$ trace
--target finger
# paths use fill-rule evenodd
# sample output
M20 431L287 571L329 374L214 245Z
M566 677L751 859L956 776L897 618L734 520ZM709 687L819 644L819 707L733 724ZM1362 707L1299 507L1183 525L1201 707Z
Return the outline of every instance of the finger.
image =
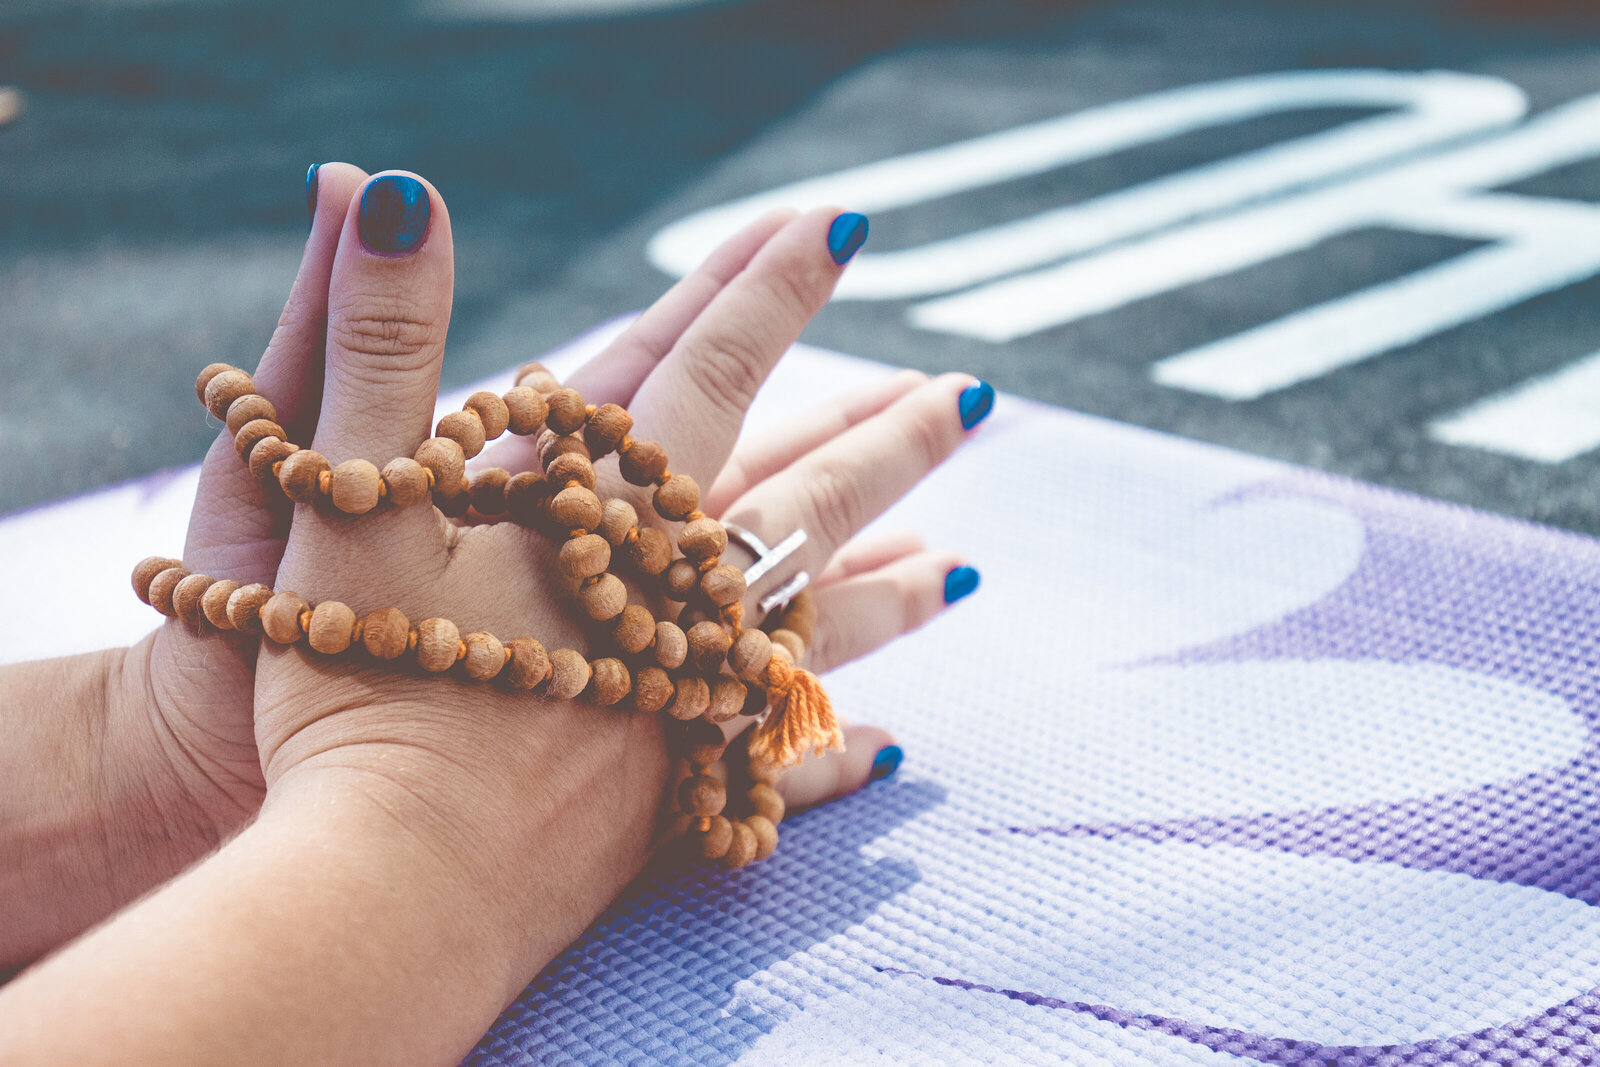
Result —
M311 228L291 292L273 334L253 375L257 391L274 404L276 420L297 444L311 440L321 388L320 368L326 326L328 287L344 218L354 193L367 176L358 168L341 162L315 166L307 177L307 195L312 207ZM202 469L184 557L190 568L241 582L272 582L280 559L291 506L278 490L260 485L236 453L231 433L224 432L208 453Z
M825 208L796 218L768 241L741 272L708 305L639 388L633 409L643 435L664 446L673 469L710 485L725 462L738 435L746 408L774 365L830 296L845 267L835 256L847 260L866 233L865 218Z
M817 616L811 643L807 649L807 667L820 674L874 651L899 636L914 631L977 589L978 575L957 553L930 549L908 556L875 570L840 581L814 592Z
M840 548L822 573L812 584L812 589L818 589L842 580L876 570L926 549L924 539L914 531L898 530L892 532L857 536Z
M801 456L883 410L930 379L924 372L913 370L904 370L868 388L823 405L758 436L755 440L737 446L707 496L704 510L713 516L718 515L753 486L782 470Z
M900 751L889 731L873 726L849 726L844 729L845 746L843 750L833 750L820 757L808 758L781 775L776 788L788 808L797 809L827 802L859 790L875 778L887 777L899 765Z

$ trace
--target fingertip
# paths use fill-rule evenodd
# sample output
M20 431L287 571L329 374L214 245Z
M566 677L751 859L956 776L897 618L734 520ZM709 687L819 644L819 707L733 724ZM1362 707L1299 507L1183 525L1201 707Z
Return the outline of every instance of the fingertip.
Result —
M419 176L406 171L385 171L371 177L362 188L357 201L357 230L362 246L368 253L386 257L408 256L422 248L432 230L437 191Z

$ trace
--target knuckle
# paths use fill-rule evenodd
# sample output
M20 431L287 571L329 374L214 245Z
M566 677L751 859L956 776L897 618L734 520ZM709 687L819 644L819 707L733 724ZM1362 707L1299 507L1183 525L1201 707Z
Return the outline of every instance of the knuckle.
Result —
M925 468L930 470L944 460L949 451L945 429L945 418L936 418L931 413L920 415L908 421L903 428L903 444L908 454L914 456Z
M413 303L401 299L368 300L329 316L328 346L359 356L382 357L387 369L412 369L428 360L442 340L442 327Z
M742 416L764 376L764 369L769 360L764 356L771 344L759 329L746 326L733 326L723 331L709 349L693 356L687 362L694 387L721 414Z
M836 546L845 543L861 525L865 506L863 491L854 469L841 466L824 467L810 480L806 490L809 508L812 514L812 527L828 546Z

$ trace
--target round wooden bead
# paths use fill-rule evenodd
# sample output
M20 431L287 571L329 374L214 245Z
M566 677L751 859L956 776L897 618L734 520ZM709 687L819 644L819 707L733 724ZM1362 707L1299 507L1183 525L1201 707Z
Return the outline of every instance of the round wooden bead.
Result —
M655 657L658 664L669 671L679 669L687 659L688 646L687 637L683 630L673 622L662 620L655 625Z
M386 489L387 498L391 505L398 508L412 507L428 499L430 493L427 470L413 458L397 457L385 465L381 472L381 477Z
M665 572L663 578L663 592L669 598L676 601L685 601L699 585L700 573L696 567L688 561L680 558L672 562Z
M241 370L231 368L216 374L210 378L205 387L203 400L209 412L218 419L224 419L230 405L239 398L255 392L254 384L249 374Z
M417 624L416 656L418 664L425 670L437 673L450 669L460 657L461 643L459 629L452 621L442 618L428 618Z
M578 599L586 614L592 619L603 622L613 619L627 606L627 589L616 575L607 573L600 576L599 581L585 586L579 592Z
M758 861L770 857L776 849L778 842L778 831L773 822L760 815L752 815L742 821L753 832L757 843L754 859Z
M721 623L720 617L714 611L695 603L687 607L679 614L677 621L680 626L686 629L691 628L699 623L708 621Z
M692 816L708 816L720 814L726 805L726 791L723 783L707 775L695 775L686 779L680 784L677 795L680 809L684 814Z
M603 503L600 521L594 529L614 547L622 545L626 539L628 534L637 524L637 513L631 504L619 498L610 498Z
M558 649L550 653L552 673L542 693L552 700L567 701L576 698L588 686L591 673L589 663L581 653L571 649Z
M749 686L745 704L741 712L744 716L751 717L759 715L766 711L769 702L765 688L761 685L753 683Z
M670 521L681 521L698 508L700 500L699 486L692 477L676 474L658 487L653 496L653 504L659 516Z
M181 561L163 557L149 557L137 563L132 573L132 586L139 599L147 604L150 604L150 587L154 578L164 570L182 567Z
M442 417L436 425L435 434L437 438L445 438L457 442L467 460L476 456L483 450L486 439L486 428L475 410L464 410L449 413Z
M276 483L275 466L300 450L298 446L276 437L269 436L258 441L251 450L247 458L251 473L258 481Z
M541 393L548 392L559 387L559 382L541 362L530 362L519 367L515 377L518 387L527 387Z
M559 561L563 571L568 577L580 580L605 573L609 567L611 559L611 548L606 539L596 534L588 534L566 540L559 551Z
M198 626L203 617L202 608L202 597L216 580L209 576L201 574L190 574L177 583L172 592L172 604L176 616L191 627Z
M586 445L580 437L557 434L547 427L538 440L538 449L542 465L547 469L561 454L577 454L587 459L591 458Z
M748 790L747 799L755 814L769 821L775 826L783 821L786 811L786 803L776 789L766 783L757 783Z
M728 744L728 740L721 729L716 725L702 718L686 723L684 739L684 756L693 764L703 766L713 763L721 759Z
M728 541L726 530L719 521L709 518L700 518L687 523L679 533L678 546L684 557L695 562L720 556L726 548Z
M706 718L712 723L721 723L734 719L742 712L747 696L747 690L744 684L731 676L721 675L711 687L710 705L706 713Z
M619 456L619 469L625 480L634 485L641 486L653 484L665 473L667 466L667 457L663 447L653 442L635 440L630 448Z
M246 424L235 434L234 443L236 452L241 459L248 459L251 449L263 439L274 437L281 439L286 439L286 431L275 422L268 419L256 419Z
M233 625L227 614L227 605L231 596L241 585L236 581L224 579L212 583L203 596L201 602L201 609L207 620L218 630L227 631L234 629Z
M702 594L713 604L719 607L725 607L743 599L747 589L747 583L742 570L727 564L721 564L708 570L701 578L699 585Z
M594 660L590 665L592 676L587 691L592 701L601 706L612 706L628 695L632 689L632 680L628 669L619 659L608 657Z
M397 608L387 607L369 613L362 623L362 642L367 652L374 657L383 660L394 660L404 655L408 648L410 639L410 620Z
M523 526L537 526L545 514L545 506L549 499L549 488L542 476L534 472L523 472L511 477L506 486L506 509L511 520Z
M333 504L342 513L357 515L365 514L377 506L380 496L381 476L376 466L365 459L350 459L333 468L330 496Z
M597 458L613 451L633 426L632 416L618 404L608 403L599 406L593 415L588 417L583 429L583 435L592 455Z
M587 405L581 394L571 388L559 388L545 396L549 409L546 418L546 425L557 434L570 435L582 428L587 418Z
M493 516L506 513L506 488L510 479L510 473L501 468L489 468L479 472L471 481L470 492L472 507L482 515Z
M637 655L648 649L655 637L656 623L648 608L635 604L630 604L618 615L612 629L612 635L621 651L631 655Z
M301 617L310 609L305 599L293 592L281 591L273 595L260 609L260 618L263 632L271 641L286 645L296 643L304 634Z
M688 676L677 680L675 687L675 697L668 709L669 714L682 721L689 721L697 718L704 713L709 705L709 688L704 679L696 676Z
M236 435L247 423L260 419L276 421L276 411L274 405L264 397L254 393L250 393L239 397L230 404L226 412L225 420L229 433Z
M672 552L671 541L665 532L651 527L639 529L636 539L628 546L629 557L637 569L643 574L650 576L658 575L667 569L672 561Z
M719 668L732 644L732 637L717 623L709 620L693 624L687 632L690 662L695 669L704 672L712 672Z
M717 860L723 858L729 850L733 837L733 823L721 814L706 818L707 826L703 829L691 829L690 834L691 845L696 855L705 860Z
M738 677L752 683L760 682L772 655L770 638L765 632L755 629L748 629L743 631L730 650L727 661Z
M449 495L434 494L434 506L445 516L449 518L458 518L464 516L471 506L471 496L468 482L464 478Z
M356 621L355 611L339 601L323 601L313 609L307 632L308 644L317 652L329 655L341 654L351 646Z
M499 639L490 633L480 631L466 634L461 640L466 647L466 654L463 660L463 669L468 676L477 681L489 681L496 677L507 664L505 647Z
M450 496L456 493L465 472L465 455L460 445L452 439L440 436L428 439L419 446L414 456L417 462L432 472L434 489L439 496Z
M318 498L321 475L331 469L327 459L313 450L302 449L284 459L278 473L278 480L286 496L298 503L311 503Z
M518 637L506 644L511 656L505 667L505 676L510 685L519 690L531 690L544 683L551 673L551 659L540 642L530 637Z
M176 587L181 581L189 576L190 572L180 566L175 566L160 571L151 581L148 588L150 605L162 614L171 617L177 615L172 600Z
M602 511L599 499L592 490L579 486L572 486L558 491L552 502L552 514L558 524L567 529L593 530L599 523Z
M259 634L263 633L261 611L273 595L272 589L262 584L257 583L241 586L229 596L226 607L226 615L234 630L246 634Z
M674 686L668 673L658 666L646 666L638 670L634 680L633 705L636 710L647 713L654 713L664 708L674 695Z
M204 406L206 402L205 391L211 380L218 375L226 371L236 370L236 368L224 363L212 363L203 368L197 377L195 385L197 398Z
M544 425L548 407L542 395L534 389L520 385L505 393L502 399L508 411L508 430L519 436L526 436L536 432Z
M510 417L508 406L501 396L489 391L477 391L470 395L463 406L464 410L471 410L477 414L486 439L491 440L499 437L509 427Z
M793 663L798 664L802 660L804 653L804 643L795 632L784 628L780 628L773 631L769 636L773 644L784 649L789 655Z
M754 860L759 847L755 833L744 821L733 823L729 848L722 858L723 865L729 869L741 869Z
M550 484L564 488L573 484L582 485L585 489L594 490L596 483L596 474L591 460L585 456L575 452L567 452L556 456L545 468L545 477Z

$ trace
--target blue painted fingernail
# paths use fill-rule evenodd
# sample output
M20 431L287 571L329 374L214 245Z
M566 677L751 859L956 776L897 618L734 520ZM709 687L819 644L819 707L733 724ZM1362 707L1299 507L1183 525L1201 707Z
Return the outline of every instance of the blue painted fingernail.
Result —
M870 780L878 780L886 778L895 773L903 760L903 751L898 745L889 745L878 751L874 758L870 775Z
M968 596L978 588L980 581L979 571L969 566L963 565L952 569L946 576L944 588L944 599L946 604L952 604Z
M315 163L308 168L306 175L306 200L309 218L309 224L314 224L317 203L318 181L317 176L321 164Z
M995 395L993 387L988 382L980 381L968 387L959 395L958 408L962 424L965 429L971 429L988 416L993 407Z
M419 247L427 233L430 210L430 199L426 187L416 179L403 175L386 175L371 180L363 191L359 215L359 232L364 245L371 251L381 254L407 254Z
M828 246L830 254L836 264L842 265L850 260L866 239L869 227L867 218L863 215L851 212L839 215L831 224L828 235Z

